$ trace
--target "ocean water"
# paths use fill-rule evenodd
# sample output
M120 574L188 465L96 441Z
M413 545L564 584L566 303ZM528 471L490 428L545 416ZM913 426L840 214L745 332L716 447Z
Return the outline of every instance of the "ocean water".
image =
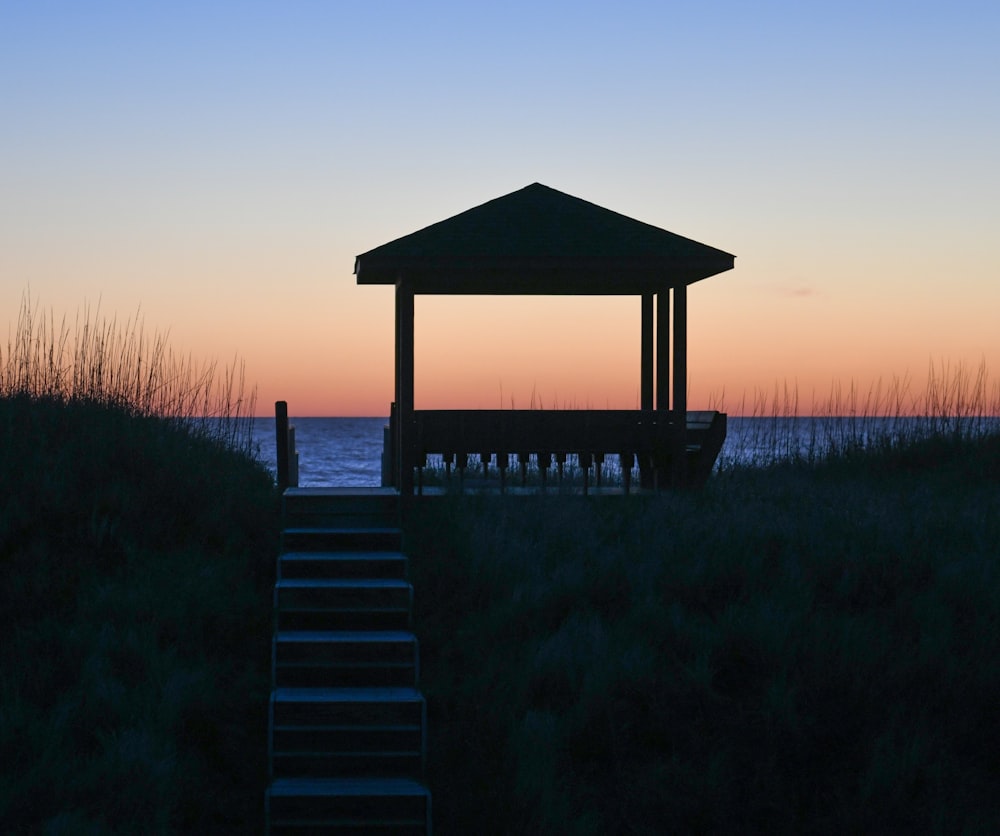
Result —
M764 466L792 457L817 458L832 450L862 447L888 438L915 437L932 432L949 432L957 427L967 431L998 431L1000 427L996 418L965 419L966 424L961 427L959 419L845 417L797 418L783 417L729 418L726 441L716 467ZM389 422L387 418L331 418L294 418L289 422L295 429L295 445L299 455L299 486L380 486L383 431ZM272 471L276 471L276 446L274 420L263 418L254 420L253 437L259 457ZM617 457L608 457L611 472L616 468Z
M381 457L383 441L383 428L388 425L388 418L356 418L331 417L327 418L295 418L288 421L295 430L295 446L299 454L299 483L300 487L333 486L356 487L377 486L381 484ZM253 432L254 442L258 446L260 458L272 471L276 471L276 439L274 419L263 418L254 420Z

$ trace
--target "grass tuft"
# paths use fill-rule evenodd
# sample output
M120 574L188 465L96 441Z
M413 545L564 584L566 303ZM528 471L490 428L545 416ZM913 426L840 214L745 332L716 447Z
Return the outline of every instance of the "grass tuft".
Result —
M162 340L147 340L133 323L122 331L84 319L74 336L35 315L25 302L17 331L0 360L0 589L0 793L0 831L7 833L252 833L261 830L266 772L266 709L269 687L271 592L278 531L277 499L271 475L249 453L248 400L234 394L236 377L227 373L222 391L212 385L211 375L174 361Z
M430 709L429 775L439 833L800 832L982 831L1000 828L1000 804L993 790L1000 778L989 744L1000 732L993 696L1000 685L1000 597L996 592L1000 434L965 433L942 421L934 431L894 443L760 468L733 468L697 493L623 497L453 495L417 503L407 532L425 691Z
M244 366L239 362L220 370L215 362L201 364L172 352L165 334L147 334L140 314L120 324L115 316L109 320L87 307L77 315L71 329L64 316L57 326L54 313L40 313L27 292L23 295L15 333L8 337L6 354L0 346L0 399L49 400L66 404L87 404L113 408L130 416L155 417L166 423L182 424L191 432L223 442L227 447L252 452L252 419L256 397L255 389L245 393Z

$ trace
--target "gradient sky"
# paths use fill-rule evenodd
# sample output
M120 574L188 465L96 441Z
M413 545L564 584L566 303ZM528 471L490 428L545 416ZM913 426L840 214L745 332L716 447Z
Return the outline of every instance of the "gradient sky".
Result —
M788 383L805 403L828 395L832 387L908 375L921 389L930 362L1000 368L1000 9L995 2L558 2L170 2L0 2L0 311L13 328L23 293L69 319L86 304L123 319L142 311L147 331L167 332L174 351L226 363L240 357L264 415L282 398L293 415L385 415L392 397L393 291L355 285L352 259L364 251L536 181L737 255L736 269L695 285L689 295L690 406L719 402L735 413L742 396ZM635 407L639 389L639 300L629 299L417 298L417 407L565 406Z

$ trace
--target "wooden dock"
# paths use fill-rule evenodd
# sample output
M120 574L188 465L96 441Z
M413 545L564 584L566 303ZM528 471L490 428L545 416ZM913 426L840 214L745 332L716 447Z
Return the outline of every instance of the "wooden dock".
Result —
M404 433L399 427L400 418L394 404L386 434L383 472L391 485L406 481L413 487L402 486L403 493L424 493L424 471L431 455L440 457L449 475L454 468L460 483L480 469L486 474L494 463L501 491L508 485L524 487L529 461L547 488L550 472L552 484L561 485L564 466L569 457L577 461L582 472L582 493L602 487L602 467L607 456L617 456L624 493L632 491L631 471L638 464L640 489L699 487L708 479L726 438L727 415L716 411L688 411L683 421L651 411L635 410L423 410L411 412L410 429ZM414 478L405 480L398 477L403 470Z
M269 717L269 787L265 798L266 832L272 836L306 833L369 833L424 836L431 833L431 794L422 781L426 754L426 705L419 688L419 647L411 628L413 589L407 581L407 560L402 551L399 494L393 489L290 488L284 492L282 547L274 596L275 624L272 657L272 688Z

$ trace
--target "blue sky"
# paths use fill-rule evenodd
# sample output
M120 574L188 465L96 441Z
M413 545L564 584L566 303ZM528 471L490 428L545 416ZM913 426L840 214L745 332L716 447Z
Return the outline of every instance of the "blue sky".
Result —
M99 301L106 313L142 313L183 351L244 359L265 403L280 396L319 412L375 411L391 397L391 294L353 285L353 255L535 181L737 254L737 269L692 290L692 388L697 392L765 387L783 379L821 388L832 380L909 373L920 379L930 358L1000 366L994 312L1000 308L1000 260L993 242L1000 217L1000 49L1000 13L994 3L379 3L325 2L172 4L0 2L0 304L12 320L24 289L59 312ZM505 368L504 349L477 348L471 357L485 382L480 394L475 374L448 367L448 341L501 344L512 319L539 343L517 354L544 355L555 331L563 344L627 337L626 354L637 326L628 303L607 305L589 331L552 324L575 317L572 304L540 307L533 322L510 299L485 308L467 300L427 303L422 359L428 378L454 379L476 406L506 378L509 390L555 387L559 369L534 382L522 368ZM598 401L617 372L609 368L572 397ZM494 338L481 340L485 309L497 322Z

